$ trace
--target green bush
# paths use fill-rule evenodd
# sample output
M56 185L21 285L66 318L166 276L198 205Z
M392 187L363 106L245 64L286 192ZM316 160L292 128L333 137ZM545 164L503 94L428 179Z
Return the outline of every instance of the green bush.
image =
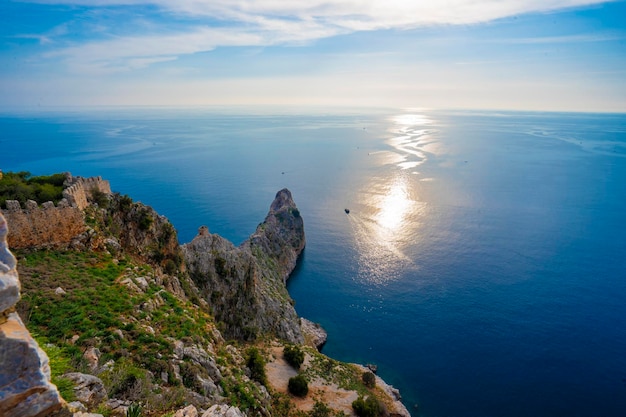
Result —
M316 401L312 409L308 414L309 417L331 417L331 410L326 404L319 401Z
M299 346L293 345L286 345L283 350L283 356L286 361L292 366L296 369L299 369L304 360L304 353Z
M379 402L375 397L370 395L364 401L363 397L360 397L352 403L352 407L356 414L360 417L379 417L382 413L382 408Z
M140 215L138 223L140 230L146 231L149 230L154 220L151 215L147 209L145 209L140 212Z
M362 374L362 380L365 386L369 388L374 388L376 385L376 379L375 375L371 372L367 371Z
M107 194L97 189L93 189L92 191L91 189L91 201L97 204L100 208L104 208L108 207L109 202L109 198Z
M306 378L302 374L298 374L298 375L289 379L288 385L288 389L290 393L296 396L301 397L305 397L308 393L308 382Z
M141 405L136 403L132 403L128 408L126 413L126 417L141 417Z
M253 347L248 350L247 366L250 370L251 374L251 379L255 380L263 385L267 385L267 377L265 371L265 360L259 352L257 348Z
M64 174L56 174L48 176L43 176L31 177L31 173L26 171L22 171L17 173L11 172L4 173L0 179L0 206L4 206L7 200L17 200L23 205L28 200L33 200L40 204L48 201L52 201L56 204L62 199L63 183L65 179Z

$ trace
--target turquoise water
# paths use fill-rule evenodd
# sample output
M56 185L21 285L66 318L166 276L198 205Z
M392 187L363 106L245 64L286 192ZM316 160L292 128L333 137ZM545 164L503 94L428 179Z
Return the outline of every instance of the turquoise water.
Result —
M191 240L201 224L239 244L265 216L276 191L288 186L305 220L308 247L288 286L299 314L323 324L330 334L324 352L340 360L379 364L379 374L402 390L405 403L415 416L624 416L626 399L626 115L594 114L396 111L282 114L213 109L102 109L96 111L0 114L0 168L43 174L64 171L83 176L100 175L110 180L113 189L150 205L169 218L178 229L181 243Z

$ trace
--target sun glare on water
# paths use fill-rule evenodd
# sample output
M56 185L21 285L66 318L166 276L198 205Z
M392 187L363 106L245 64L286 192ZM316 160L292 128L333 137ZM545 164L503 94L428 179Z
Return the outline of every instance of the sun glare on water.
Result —
M402 224L407 214L411 207L412 202L406 187L406 181L396 179L391 185L387 193L382 197L378 207L379 211L375 218L375 220L380 227L379 233L384 234L395 232Z

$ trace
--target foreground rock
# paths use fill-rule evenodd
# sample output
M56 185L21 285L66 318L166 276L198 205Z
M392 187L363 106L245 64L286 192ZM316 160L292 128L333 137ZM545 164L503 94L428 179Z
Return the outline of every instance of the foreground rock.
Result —
M225 325L224 336L253 341L260 334L270 334L294 343L300 343L304 341L297 315L285 286L286 280L295 267L297 259L305 245L304 227L302 218L288 190L284 189L278 192L263 223L258 226L254 234L238 248L218 235L209 233L208 227L201 227L197 236L189 243L183 246L183 254L190 275L210 305L216 318Z
M50 381L50 370L48 357L39 347L28 331L15 311L15 305L19 299L20 286L16 269L16 260L9 251L6 243L7 225L4 217L0 213L0 375L0 415L4 417L35 417L55 415L62 415L64 402L56 388Z
M327 340L327 332L318 324L310 321L304 318L301 318L301 328L305 339L305 343L319 350L323 347Z

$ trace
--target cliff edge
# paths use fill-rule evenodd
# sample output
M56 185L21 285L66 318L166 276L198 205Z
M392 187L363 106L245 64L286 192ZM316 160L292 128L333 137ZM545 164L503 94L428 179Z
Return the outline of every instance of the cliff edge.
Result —
M297 259L305 245L304 223L288 189L284 189L278 192L264 221L248 239L238 247L216 234L211 234L205 226L201 227L198 234L189 244L181 245L188 272L210 306L214 315L224 326L223 332L225 336L252 341L262 334L270 334L290 342L301 344L304 340L297 314L284 284L296 265Z

